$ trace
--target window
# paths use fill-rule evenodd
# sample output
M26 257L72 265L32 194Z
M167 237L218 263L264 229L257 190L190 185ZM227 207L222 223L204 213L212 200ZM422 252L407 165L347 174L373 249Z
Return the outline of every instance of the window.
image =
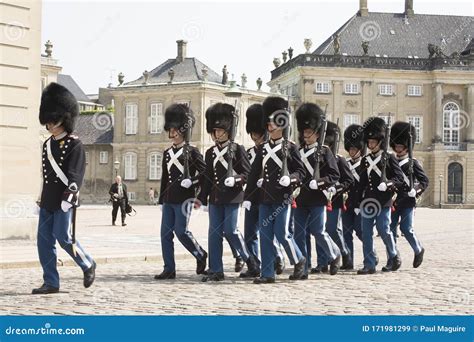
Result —
M149 179L152 180L158 180L161 178L161 174L162 154L158 152L155 152L150 154L149 159Z
M422 96L422 86L418 85L408 85L408 89L407 90L408 96Z
M107 164L108 162L108 152L106 151L100 151L99 158L99 163L102 164Z
M380 84L379 87L379 95L383 95L388 96L393 95L393 85L389 84Z
M382 114L382 115L377 116L381 118L386 122L384 123L386 123L390 126L391 126L394 120L394 115L386 115Z
M316 90L315 88L316 93L329 93L330 91L330 86L328 82L317 82L316 85Z
M415 143L421 143L423 135L422 126L422 116L417 115L415 116L408 116L408 122L414 126L415 128L416 136Z
M355 114L344 114L344 129L345 129L352 124L359 124L359 115Z
M138 108L137 104L136 104L128 103L130 104L126 104L125 115L125 133L128 134L137 134L138 122Z
M85 152L85 160L86 164L89 164L89 152Z
M298 91L297 90L298 84L293 84L291 87L291 94L289 95L293 96L297 96Z
M359 92L359 84L357 83L346 83L344 86L344 93L347 94L358 94Z
M129 152L124 155L124 179L127 180L136 180L137 178L137 156L135 153Z
M448 186L448 203L462 203L463 187L463 166L459 163L453 162L448 165L448 180L447 178Z
M136 200L136 192L128 192L128 198L130 202L135 202Z
M149 125L150 123L149 132L152 134L157 134L162 133L163 128L164 124L163 109L163 104L161 103L152 103L150 106L150 112Z
M460 112L459 107L455 102L449 102L444 105L443 112L443 143L450 145L455 145L459 143L460 117L459 118Z

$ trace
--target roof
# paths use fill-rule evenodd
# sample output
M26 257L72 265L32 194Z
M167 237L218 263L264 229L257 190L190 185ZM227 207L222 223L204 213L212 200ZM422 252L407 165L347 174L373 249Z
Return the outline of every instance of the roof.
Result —
M474 35L474 17L462 16L416 14L412 17L407 17L402 13L385 13L369 12L368 16L355 15L351 18L335 32L340 34L340 53L350 56L360 56L364 54L361 44L364 40L369 42L368 55L372 56L377 55L391 57L411 57L429 58L428 44L433 44L442 48L442 52L448 56L455 52L460 53L465 50ZM334 55L333 34L328 39L315 50L312 54L323 55Z
M74 134L78 136L82 143L86 145L99 144L111 144L113 141L113 115L109 113L105 112L99 112L93 115L79 115L76 122L75 127Z
M211 82L221 83L223 77L217 73L196 58L192 57L193 58L185 58L184 61L180 62L176 59L169 59L151 71L149 73L148 83L165 83L169 82L170 78L167 72L172 68L174 72L173 82L203 81L202 69L205 67L208 70L207 75L207 80ZM141 85L144 81L144 77L142 76L136 80L130 82L126 82L125 85Z
M59 84L67 88L75 97L77 101L88 102L92 102L83 91L70 75L60 74L58 74L57 81Z

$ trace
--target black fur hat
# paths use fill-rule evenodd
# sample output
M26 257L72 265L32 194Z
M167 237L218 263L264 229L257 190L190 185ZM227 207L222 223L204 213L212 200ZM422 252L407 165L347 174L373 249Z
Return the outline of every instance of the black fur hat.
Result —
M57 83L52 82L43 90L41 100L39 115L39 120L42 126L51 123L58 124L60 121L66 132L71 133L74 131L75 120L79 113L79 107L76 99L72 93L65 87Z
M385 140L386 130L387 125L383 119L379 117L371 117L364 123L363 128L364 126L363 139L366 144L368 139L374 139L380 141Z
M349 152L350 147L354 147L360 150L362 150L364 146L363 137L363 127L357 124L351 124L351 125L347 127L344 133L344 147L347 152Z
M190 116L191 120L191 128L194 127L195 122L195 118L193 113L191 109L185 104L176 103L171 105L166 109L165 114L165 122L164 127L165 131L169 131L172 127L173 128L183 131L187 129L188 115Z
M319 130L324 113L321 108L317 105L313 103L309 103L304 103L297 109L296 114L297 128L299 132L303 132L305 128L306 129L311 129L315 131Z
M274 122L278 126L283 127L287 127L289 123L290 118L290 114L288 111L288 101L283 98L275 96L270 96L265 99L262 105L263 113L263 125L266 130L268 122Z
M224 103L216 103L207 109L206 114L206 128L208 133L212 133L214 129L220 128L225 130L229 132L232 124L233 116L235 109L232 105Z
M327 126L325 139L324 144L328 146L332 151L335 155L339 151L335 151L335 145L339 135L339 140L340 138L340 129L334 122L328 121L327 122Z
M247 133L255 133L263 135L265 132L265 127L263 124L263 106L260 104L253 104L247 109L246 114L246 129Z
M409 147L409 134L411 131L412 139L412 149L416 138L416 131L415 127L411 124L407 122L398 121L393 124L391 128L390 141L390 146L394 149L396 144L403 145Z

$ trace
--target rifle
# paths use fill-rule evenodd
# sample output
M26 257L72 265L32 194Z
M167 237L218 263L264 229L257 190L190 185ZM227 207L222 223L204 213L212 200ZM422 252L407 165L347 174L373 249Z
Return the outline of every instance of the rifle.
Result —
M183 179L189 179L191 178L190 174L189 161L189 153L190 141L192 133L192 118L189 112L187 112L186 115L186 123L184 135L184 143L183 150L184 158L184 162Z
M409 184L410 190L414 188L413 169L413 147L412 140L413 138L412 133L410 127L409 130L409 144L408 148L409 162Z
M383 161L382 167L382 171L381 182L387 183L387 179L386 172L388 160L388 147L390 144L390 131L391 129L389 123L391 119L391 113L389 113L388 120L385 131L385 136L383 149L382 158L382 163Z
M336 130L336 135L334 147L334 151L333 152L335 156L338 154L339 147L340 141L340 135L338 130ZM337 129L339 126L339 118L338 117L336 123Z
M282 167L281 176L289 176L288 165L288 146L289 142L290 126L290 116L291 110L290 106L289 97L288 98L287 116L286 121L282 119L284 126L282 134L283 138L282 145L281 151L282 149Z
M322 152L322 146L324 142L326 134L327 126L326 113L327 109L327 105L326 105L324 113L324 117L322 119L322 124L320 128L320 134L319 136L317 148L315 150L315 165L313 175L313 179L317 181L321 178L320 175L320 163Z
M227 177L233 177L233 160L235 155L236 147L234 140L237 133L238 119L239 119L237 105L237 100L234 107L234 112L232 113L232 117L229 135L229 144L227 156L228 169L227 170Z

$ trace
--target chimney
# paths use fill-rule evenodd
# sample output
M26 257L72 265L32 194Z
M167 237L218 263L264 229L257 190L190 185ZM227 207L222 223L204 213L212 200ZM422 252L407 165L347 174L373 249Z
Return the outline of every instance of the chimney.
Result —
M178 62L183 62L186 57L186 53L187 41L181 40L177 40L177 58L176 58Z
M413 4L413 0L405 0L405 15L408 17L413 17L414 15Z
M359 0L359 5L360 3L358 15L362 17L364 17L368 16L368 13L367 0Z

